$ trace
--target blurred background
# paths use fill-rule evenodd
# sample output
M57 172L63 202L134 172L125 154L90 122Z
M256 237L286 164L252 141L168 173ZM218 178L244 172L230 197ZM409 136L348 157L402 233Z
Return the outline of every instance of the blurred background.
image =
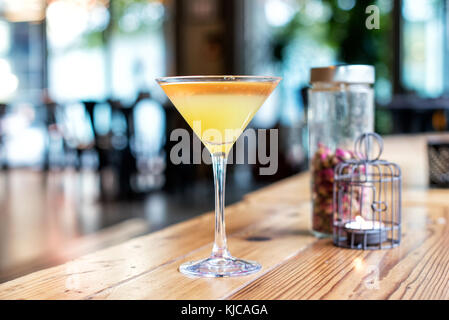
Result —
M275 176L258 176L258 165L230 165L228 169L227 205L240 200L246 193L307 169L306 94L310 68L338 63L361 63L374 65L376 69L376 131L384 135L448 131L449 57L448 0L177 0L0 0L0 283L36 270L65 262L73 258L167 226L213 209L212 169L207 165L173 165L166 159L172 145L168 138L172 129L181 127L190 129L154 81L154 77L170 75L215 74L250 74L283 76L283 82L256 115L249 127L279 129L279 170ZM365 26L366 6L375 4L380 10L380 29L368 30Z

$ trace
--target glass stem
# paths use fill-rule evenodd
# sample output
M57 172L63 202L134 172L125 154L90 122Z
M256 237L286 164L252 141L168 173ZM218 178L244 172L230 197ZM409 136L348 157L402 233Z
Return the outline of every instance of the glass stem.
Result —
M225 225L225 215L224 211L225 193L225 187L226 167L227 157L224 153L218 154L212 154L212 162L214 175L215 195L215 240L212 252L212 258L226 258L230 257L227 247L227 243Z

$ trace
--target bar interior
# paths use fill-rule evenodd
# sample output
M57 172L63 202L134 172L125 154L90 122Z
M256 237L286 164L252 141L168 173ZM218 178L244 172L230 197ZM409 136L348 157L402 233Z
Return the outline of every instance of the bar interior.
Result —
M354 298L336 285L326 294L306 296L320 285L297 291L286 283L281 285L291 290L277 295L268 288L281 288L270 276L272 268L301 272L302 261L308 261L307 270L326 276L326 266L315 266L330 251L329 259L345 254L355 279L370 265L382 274L404 261L403 252L416 241L426 243L425 232L434 226L448 250L449 162L449 0L0 0L0 299L35 298L85 298L123 282L122 292L111 298L140 299L251 299ZM65 275L84 269L72 263L99 256L119 247L106 264L125 263L134 266L127 277L116 271L103 287L77 289L68 279L58 292L40 295L45 285L40 283L30 294L10 291L14 283L32 283L54 267L60 268ZM210 286L195 290L198 279L190 280L181 273L202 277L240 276L234 292L222 281L210 296ZM417 293L416 297L449 299L448 275L444 268L435 270L435 277L445 283L443 290L431 295ZM359 296L376 299L396 297L380 279L380 291L367 291ZM219 134L233 128L235 133L224 141L205 137L207 129ZM155 285L139 283L134 273L147 273ZM148 249L137 255L126 251L133 245ZM166 254L156 253L168 239L173 239ZM170 294L158 292L162 282L173 289ZM438 264L449 263L442 252ZM133 291L132 280L139 284L140 292ZM176 289L176 281L191 289Z

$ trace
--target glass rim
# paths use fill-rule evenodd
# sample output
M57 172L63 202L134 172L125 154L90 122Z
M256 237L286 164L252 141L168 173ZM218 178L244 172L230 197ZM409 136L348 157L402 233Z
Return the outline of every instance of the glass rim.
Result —
M155 79L156 82L161 83L166 83L189 82L211 82L209 81L218 82L272 82L278 82L282 80L282 77L272 76L267 76L237 75L192 75L188 76L175 76L159 77Z

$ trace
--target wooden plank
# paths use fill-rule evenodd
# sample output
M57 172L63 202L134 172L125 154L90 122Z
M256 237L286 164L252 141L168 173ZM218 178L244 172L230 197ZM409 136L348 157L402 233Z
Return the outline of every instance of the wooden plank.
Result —
M405 210L404 237L401 246L390 250L364 251L341 249L333 246L329 240L322 240L295 256L285 263L267 273L238 292L227 297L231 299L449 299L449 207L410 207Z
M117 246L96 252L56 267L40 271L0 285L0 299L83 299L112 286L119 284L164 265L180 260L192 251L201 250L205 245L209 250L213 239L214 214L206 214L199 217L142 237L136 238ZM265 220L268 216L277 214L277 210L267 207L262 207L257 210L250 210L246 203L240 203L227 208L227 227L228 235L242 231L257 220ZM285 205L279 204L277 208L282 210Z
M210 253L211 245L180 259L167 264L124 283L89 297L95 299L220 299L247 285L267 271L277 267L279 263L288 259L318 240L309 233L309 206L304 206L298 209L291 208L277 211L275 215L257 222L247 230L234 234L228 239L231 253L238 257L257 261L262 264L262 271L251 276L222 279L201 279L189 278L179 273L176 268L182 263L207 257ZM252 239L266 239L266 241L248 241ZM262 208L252 207L258 211Z
M0 278L0 283L25 275L36 270L52 267L61 264L61 262L67 261L95 251L100 249L119 244L134 237L142 235L148 231L148 224L146 220L139 218L132 218L101 230L90 235L84 236L70 241L64 246L64 250L56 252L50 250L43 253L34 259L25 261L18 265L15 265L7 269L3 269Z
M248 204L258 204L262 203L276 206L276 205L281 203L286 204L299 204L305 202L310 202L310 175L307 173L302 173L277 182L269 186L246 195L244 199Z
M207 214L160 231L74 260L66 264L32 274L0 285L0 299L228 299L412 299L419 298L434 299L438 298L449 299L449 225L449 190L427 189L422 173L412 174L404 185L403 200L404 236L401 246L392 250L366 251L349 250L334 247L329 240L317 240L309 235L310 207L309 175L305 174L292 177L247 195L242 202L227 208L227 228L231 253L239 257L259 261L263 266L262 271L252 276L228 279L194 279L183 276L176 270L180 263L205 257L210 253L213 237L213 214ZM398 161L417 161L424 167L423 142L421 138L419 155L409 159L402 153L413 140L399 139L387 149L400 142ZM418 168L408 163L409 168Z

